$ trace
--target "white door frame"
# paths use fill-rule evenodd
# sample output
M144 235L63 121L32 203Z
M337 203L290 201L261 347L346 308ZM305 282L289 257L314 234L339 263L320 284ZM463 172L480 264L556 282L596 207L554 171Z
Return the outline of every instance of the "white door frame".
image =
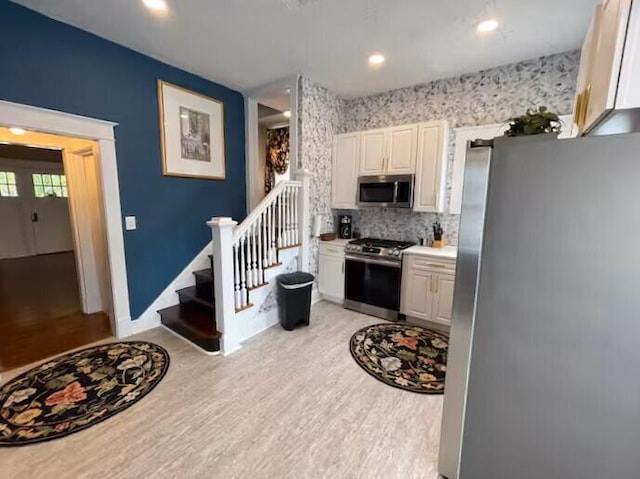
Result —
M290 178L295 179L298 168L298 87L301 75L294 75L245 92L245 123L246 145L246 202L247 214L251 213L251 205L255 202L253 196L256 189L264 184L264 178L259 178L257 174L258 170L259 153L258 126L258 106L260 98L266 95L281 92L288 88L289 90L291 116L289 120L290 170Z
M121 216L120 194L117 171L114 128L118 123L101 120L0 100L0 125L23 128L27 130L86 139L96 141L100 147L99 162L106 235L111 284L112 305L113 309L112 328L114 334L118 339L132 334L128 287Z

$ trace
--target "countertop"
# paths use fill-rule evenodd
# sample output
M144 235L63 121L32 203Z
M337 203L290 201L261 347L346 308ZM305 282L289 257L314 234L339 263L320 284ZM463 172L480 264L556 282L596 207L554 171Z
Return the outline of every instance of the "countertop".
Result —
M318 238L318 244L320 245L335 246L344 247L349 241L353 241L350 239L342 239L338 238L334 240L330 241L323 241Z
M457 259L457 246L446 246L443 248L436 248L416 245L409 248L403 251L403 254L424 256L429 257L449 259Z

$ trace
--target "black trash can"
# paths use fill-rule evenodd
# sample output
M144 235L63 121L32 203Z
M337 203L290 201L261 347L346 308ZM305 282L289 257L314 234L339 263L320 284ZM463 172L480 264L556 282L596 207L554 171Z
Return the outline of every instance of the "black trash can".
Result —
M278 302L280 323L284 329L290 331L300 325L309 325L312 288L314 279L313 275L302 272L297 272L277 276L278 288Z

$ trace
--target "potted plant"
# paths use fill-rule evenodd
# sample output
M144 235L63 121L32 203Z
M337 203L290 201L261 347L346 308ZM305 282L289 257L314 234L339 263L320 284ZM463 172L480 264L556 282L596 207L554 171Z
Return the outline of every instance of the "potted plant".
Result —
M520 116L508 119L509 128L505 131L504 136L515 137L548 134L559 135L561 131L562 122L557 114L549 111L546 106L540 106L536 109L527 109L526 113Z

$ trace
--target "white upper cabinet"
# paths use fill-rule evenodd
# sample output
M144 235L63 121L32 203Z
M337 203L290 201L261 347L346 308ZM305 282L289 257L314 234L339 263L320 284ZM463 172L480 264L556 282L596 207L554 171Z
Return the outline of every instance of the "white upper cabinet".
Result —
M415 171L418 137L418 125L405 125L407 126L395 127L388 130L388 150L386 174L413 174Z
M377 130L371 130L362 132L361 139L360 175L366 176L373 175L381 175L385 174L387 143L387 129L379 129Z
M418 126L418 143L416 167L417 171L414 196L414 211L421 212L440 212L444 211L447 167L447 159L449 135L448 123L444 121L424 123Z
M591 133L600 134L638 131L638 124L636 120L640 117L640 90L637 86L640 81L640 2L629 0L603 0L596 8L587 36L583 44L578 82L574 119L580 134Z
M381 175L410 174L415 173L416 157L418 138L418 125L406 125L404 126L366 131L362 132L360 175L364 176Z
M359 172L360 151L361 133L349 133L335 136L334 141L333 159L332 180L332 208L345 209L351 209L356 208L357 180Z

